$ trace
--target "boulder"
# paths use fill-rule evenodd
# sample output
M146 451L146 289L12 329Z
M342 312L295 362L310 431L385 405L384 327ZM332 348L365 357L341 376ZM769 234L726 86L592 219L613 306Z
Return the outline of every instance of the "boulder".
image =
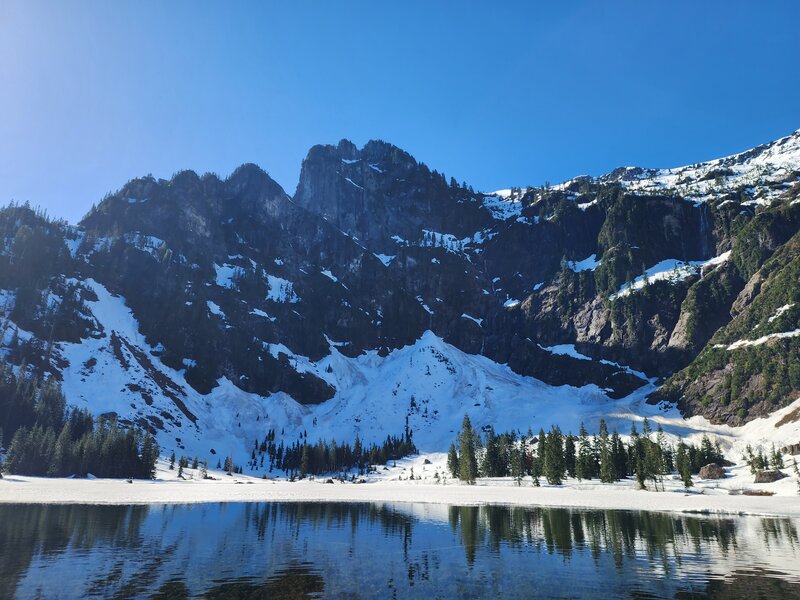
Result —
M699 475L701 479L721 479L725 478L725 472L724 468L720 465L715 463L711 463L704 466L700 469Z
M754 483L772 483L788 476L782 472L778 470L767 470L756 473Z
M781 449L781 452L786 454L793 455L800 455L800 442L791 444Z

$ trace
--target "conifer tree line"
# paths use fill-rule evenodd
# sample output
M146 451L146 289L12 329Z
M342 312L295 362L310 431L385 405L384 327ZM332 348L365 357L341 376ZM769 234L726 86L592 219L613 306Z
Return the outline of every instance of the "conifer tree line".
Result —
M775 470L783 469L785 466L783 458L779 450L778 451L773 443L769 454L764 452L763 448L759 447L755 452L750 444L748 444L745 451L745 462L749 467L752 474L756 474L760 471L766 470L771 468Z
M41 381L25 373L24 365L20 370L21 375L17 376L8 364L0 364L0 447L6 447L4 470L10 473L41 476L85 476L90 473L98 477L127 478L152 478L155 474L155 464L159 454L159 448L154 438L148 433L119 426L115 420L106 418L95 419L86 410L68 409L59 384L52 377Z
M353 444L337 443L335 439L330 441L320 440L315 443L309 443L306 431L291 445L276 442L276 432L272 428L261 441L255 440L248 465L253 470L283 471L287 476L298 476L317 475L357 470L360 475L368 472L372 466L387 463L418 452L413 440L413 433L406 423L405 434L397 436L388 436L383 443L364 446L357 435Z
M519 484L526 475L532 477L534 486L539 486L543 478L549 485L560 485L566 477L612 483L633 476L643 490L650 486L657 491L664 489L663 479L667 475L677 471L686 487L692 487L692 475L698 473L702 466L712 463L722 464L724 459L718 442L714 445L705 434L699 446L680 440L675 447L668 442L660 425L653 431L648 420L644 418L641 434L633 423L628 442L624 443L616 430L610 433L604 418L599 421L598 435L590 436L582 423L577 436L570 433L565 434L555 425L547 433L541 428L537 436L529 429L527 435L518 436L515 432L496 434L491 426L487 427L483 436L473 428L469 416L465 415L461 430L449 448L447 466L453 476L468 483L474 483L477 477L513 477Z

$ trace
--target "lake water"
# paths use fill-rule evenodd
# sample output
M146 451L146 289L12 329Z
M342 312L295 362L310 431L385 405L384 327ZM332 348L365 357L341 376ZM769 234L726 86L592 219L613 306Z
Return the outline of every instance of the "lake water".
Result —
M800 521L796 519L680 515L643 512L504 507L453 507L419 504L239 503L165 506L78 506L0 505L0 598L225 598L248 599L277 598L681 598L800 598Z

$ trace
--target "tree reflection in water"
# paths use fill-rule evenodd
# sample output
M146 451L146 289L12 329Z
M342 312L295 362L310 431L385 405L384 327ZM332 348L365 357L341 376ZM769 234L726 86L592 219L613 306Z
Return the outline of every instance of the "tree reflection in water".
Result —
M461 506L423 510L415 505L324 503L257 503L172 506L0 506L0 597L229 598L277 598L354 597L358 598L483 596L526 597L534 590L541 596L557 593L586 598L605 584L609 595L636 597L737 597L747 588L749 597L800 597L800 545L797 520L748 517L712 517L681 514L496 506Z

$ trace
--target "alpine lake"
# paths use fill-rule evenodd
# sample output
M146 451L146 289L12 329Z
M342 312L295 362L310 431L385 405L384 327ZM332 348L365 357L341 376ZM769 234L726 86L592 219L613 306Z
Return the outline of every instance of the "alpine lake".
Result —
M800 520L786 518L585 510L537 507L482 506L451 506L432 504L361 504L310 502L111 506L101 505L0 505L0 598L40 599L63 598L252 599L339 598L343 599L554 598L748 598L800 598Z

